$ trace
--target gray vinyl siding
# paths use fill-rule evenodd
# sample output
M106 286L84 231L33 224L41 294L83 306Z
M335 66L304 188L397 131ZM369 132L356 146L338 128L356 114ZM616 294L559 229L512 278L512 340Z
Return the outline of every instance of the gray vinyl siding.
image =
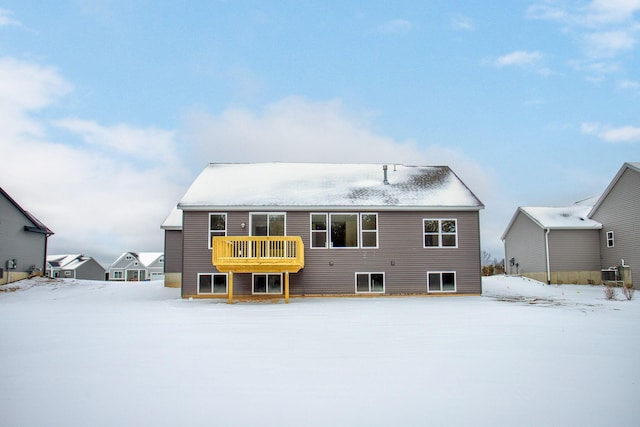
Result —
M182 272L182 253L183 249L182 244L182 230L165 230L165 237L164 256L165 262L164 269L165 273L178 273Z
M91 259L80 266L76 269L75 276L77 279L90 280L105 280L105 270L98 262L93 259Z
M592 215L593 219L604 225L600 233L601 268L607 268L611 266L619 266L622 258L631 267L633 283L637 288L640 281L640 235L640 173L628 167L622 174L617 182L609 192L596 211ZM615 244L613 248L607 248L606 235L608 231L614 231Z
M45 267L46 235L38 233L26 231L25 226L33 227L35 225L19 210L4 195L0 194L0 267L4 272L4 281L7 277L7 261L14 259L17 261L17 268L11 272L24 272L31 273L33 265L37 269L44 273Z
M595 271L600 270L599 230L552 230L549 234L550 268L551 272L570 271Z
M378 213L378 249L354 249L350 248L318 249L310 248L310 211L286 212L286 222L287 236L301 236L305 247L305 268L299 272L290 274L290 295L355 294L355 272L385 272L385 295L426 293L426 277L428 271L456 271L457 293L481 294L479 216L478 211L444 212L425 211L418 212L361 210L353 209L343 213ZM207 244L209 212L184 211L183 219L184 247L183 296L196 295L197 273L216 272L211 261L211 252ZM442 219L457 218L458 248L423 248L423 218ZM248 230L240 227L241 222L249 224L249 212L227 212L227 235L248 235ZM234 295L251 295L251 274L234 274ZM328 212L313 208L312 212Z
M546 252L544 231L528 217L523 212L519 211L515 220L505 238L505 260L508 274L516 274L516 268L510 266L509 260L513 257L518 265L517 273L521 274L546 271Z

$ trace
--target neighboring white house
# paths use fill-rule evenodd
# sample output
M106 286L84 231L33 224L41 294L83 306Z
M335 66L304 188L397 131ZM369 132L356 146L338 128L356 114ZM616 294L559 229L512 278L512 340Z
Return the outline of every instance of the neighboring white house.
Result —
M105 280L105 270L94 258L79 254L71 255L48 255L47 259L46 274L48 277L71 278L87 280Z
M125 252L113 263L109 269L109 280L114 281L135 281L158 280L162 280L164 273L164 253L160 252L146 252L142 253L132 252Z

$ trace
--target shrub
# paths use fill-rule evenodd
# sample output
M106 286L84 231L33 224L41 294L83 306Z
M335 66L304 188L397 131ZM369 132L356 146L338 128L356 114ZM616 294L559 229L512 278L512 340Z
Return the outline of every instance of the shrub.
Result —
M624 295L627 300L631 300L635 291L632 284L630 283L625 283L623 286L622 290Z
M609 285L605 285L603 289L605 298L608 300L614 300L616 296L616 288L613 286Z

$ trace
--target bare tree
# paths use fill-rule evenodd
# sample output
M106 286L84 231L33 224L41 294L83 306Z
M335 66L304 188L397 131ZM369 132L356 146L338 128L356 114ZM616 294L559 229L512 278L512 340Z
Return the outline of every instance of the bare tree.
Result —
M484 250L482 250L481 255L481 264L483 267L486 266L492 265L492 258L491 254Z

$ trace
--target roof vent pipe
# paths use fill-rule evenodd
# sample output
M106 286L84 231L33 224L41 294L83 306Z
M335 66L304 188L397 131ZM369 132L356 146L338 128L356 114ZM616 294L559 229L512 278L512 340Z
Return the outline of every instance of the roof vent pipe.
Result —
M383 167L384 177L383 184L388 185L389 183L387 177L388 165L384 164Z

